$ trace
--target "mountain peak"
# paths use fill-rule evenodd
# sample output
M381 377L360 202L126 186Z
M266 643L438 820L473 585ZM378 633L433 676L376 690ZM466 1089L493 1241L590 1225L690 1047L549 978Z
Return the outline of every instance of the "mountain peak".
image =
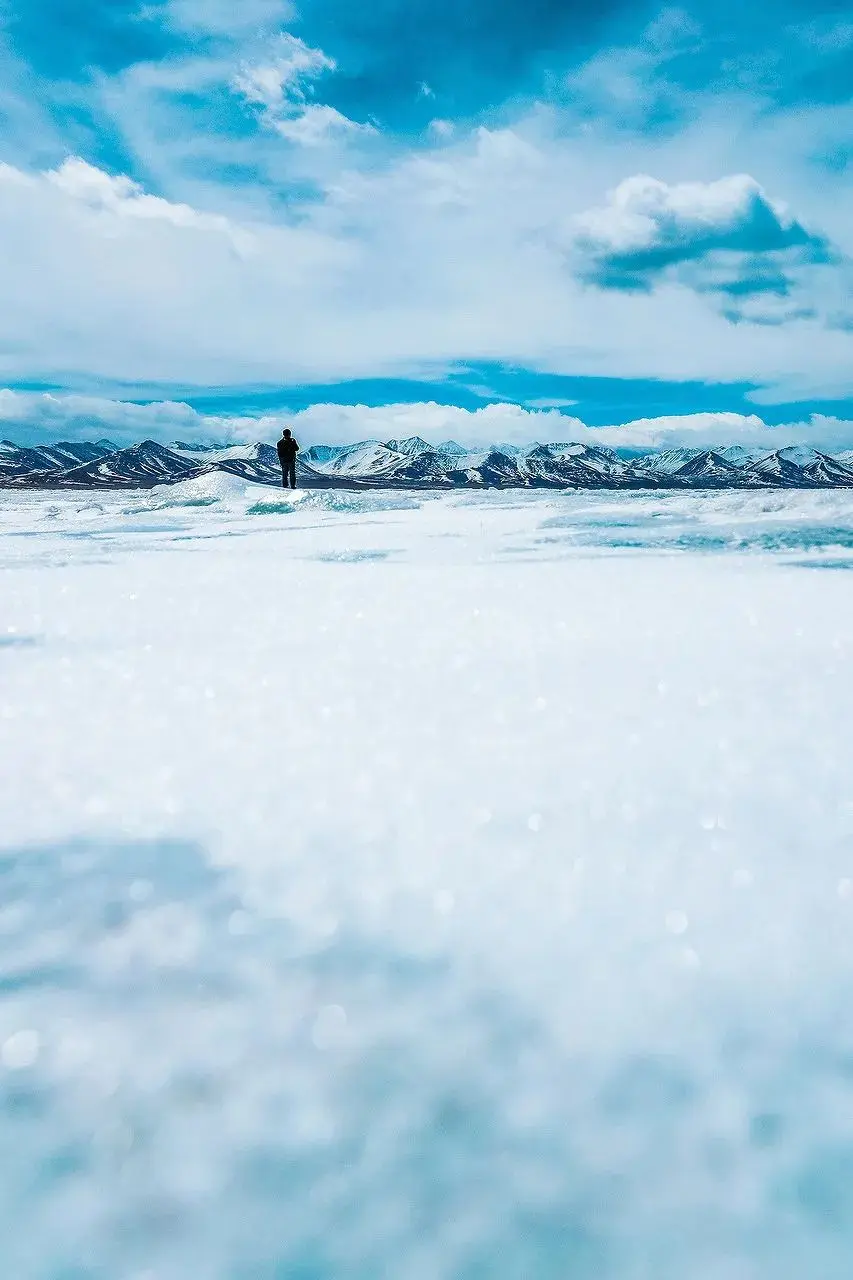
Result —
M385 442L385 447L394 452L409 456L415 456L418 454L431 449L431 446L424 440L416 435L408 438L400 440L394 439Z

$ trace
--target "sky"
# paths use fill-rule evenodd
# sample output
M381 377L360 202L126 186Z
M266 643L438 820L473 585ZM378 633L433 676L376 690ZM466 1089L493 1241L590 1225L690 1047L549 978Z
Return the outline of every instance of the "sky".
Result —
M0 428L12 438L77 434L129 432L145 422L170 439L179 427L229 438L295 414L304 431L377 429L415 405L428 433L439 405L473 442L500 424L539 439L556 414L596 429L657 419L696 443L725 424L740 436L785 431L853 446L853 8L836 0L699 0L685 7L588 0L260 0L88 0L0 0L0 388Z

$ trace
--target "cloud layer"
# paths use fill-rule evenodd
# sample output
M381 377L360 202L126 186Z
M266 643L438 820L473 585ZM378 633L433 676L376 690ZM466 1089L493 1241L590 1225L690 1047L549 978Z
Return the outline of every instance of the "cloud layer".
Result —
M138 404L95 397L16 392L8 389L0 391L0 435L22 445L43 443L59 439L108 439L121 446L149 438L163 442L234 443L276 439L285 425L293 427L303 444L350 443L368 439L385 440L418 436L435 445L449 439L474 447L493 443L574 442L598 443L625 450L645 451L686 446L712 447L733 444L770 450L801 443L831 452L853 448L853 422L814 415L810 420L769 427L757 414L709 413L658 417L593 428L578 418L550 409L529 409L509 403L491 404L475 411L431 402L379 406L318 404L296 413L279 412L258 416L203 414L181 402Z
M703 0L682 8L558 0L386 1L360 6L337 0L248 0L237 6L218 0L98 0L74 14L62 0L33 0L0 28L0 379L24 384L230 387L406 376L477 361L554 374L757 384L776 399L853 397L851 146L850 35L826 1L785 0L743 12Z
M630 181L614 203L595 214L579 212L581 262L576 280L559 241L565 221L562 205L573 159L546 128L479 130L473 138L398 159L376 172L347 171L299 219L241 218L172 201L75 157L42 174L0 164L0 234L8 254L0 289L0 377L57 381L81 373L116 382L213 385L305 381L412 372L428 364L488 359L569 373L766 381L796 373L820 381L848 376L851 339L844 327L825 328L824 305L837 317L840 305L799 290L795 314L782 337L756 323L747 340L703 294L711 289L731 300L740 287L751 298L790 293L789 271L829 256L828 242L770 202L751 179L730 179L708 186ZM594 268L603 283L619 278L645 288L658 281L652 299L637 288L591 292L584 283ZM291 120L292 127L311 130L318 106ZM693 272L688 289L667 280L667 271ZM792 369L790 333L798 328L798 369Z

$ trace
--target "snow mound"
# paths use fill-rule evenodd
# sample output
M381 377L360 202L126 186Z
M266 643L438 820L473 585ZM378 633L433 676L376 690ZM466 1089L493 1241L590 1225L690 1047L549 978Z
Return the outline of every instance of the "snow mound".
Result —
M160 485L149 492L148 504L158 509L163 509L237 502L254 492L257 487L236 476L215 469L193 478L171 485Z

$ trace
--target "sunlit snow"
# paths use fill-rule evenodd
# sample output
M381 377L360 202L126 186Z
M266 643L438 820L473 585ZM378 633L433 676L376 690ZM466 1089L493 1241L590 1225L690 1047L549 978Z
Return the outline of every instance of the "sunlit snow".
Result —
M853 496L843 491L682 494L279 492L213 474L148 493L6 492L0 503L0 1272L11 1280L849 1280L853 1237Z

